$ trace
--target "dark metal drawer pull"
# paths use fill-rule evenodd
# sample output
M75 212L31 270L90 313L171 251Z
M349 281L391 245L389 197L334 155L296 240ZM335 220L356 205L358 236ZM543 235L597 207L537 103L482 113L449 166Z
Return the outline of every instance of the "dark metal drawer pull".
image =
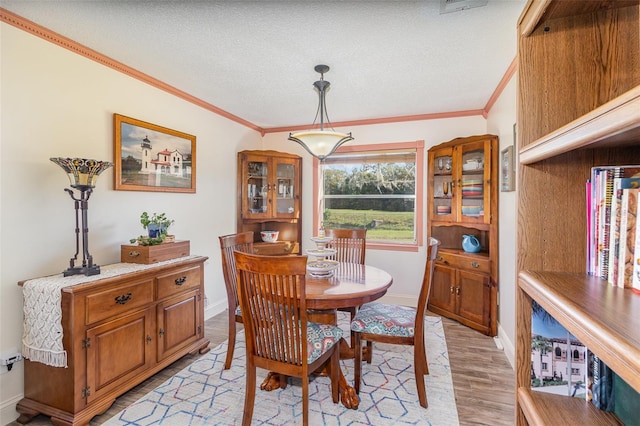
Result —
M186 276L181 276L183 277L178 278L175 280L175 284L180 286L180 285L184 284L187 278Z
M130 301L132 297L132 293L127 293L126 295L118 296L115 297L115 302L118 304L124 305L125 304L129 301Z
M474 268L478 268L481 266L476 262L472 262L471 265Z

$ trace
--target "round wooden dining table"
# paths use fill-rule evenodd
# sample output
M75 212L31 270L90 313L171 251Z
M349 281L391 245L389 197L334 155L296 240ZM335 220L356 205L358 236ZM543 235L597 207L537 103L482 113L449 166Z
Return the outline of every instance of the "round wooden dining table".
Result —
M331 276L315 276L307 272L305 279L306 302L309 321L337 325L337 309L342 308L353 308L380 298L384 295L393 282L391 275L384 270L368 265L349 263L340 263L339 267L335 270ZM340 376L340 399L344 406L348 408L356 409L359 404L359 399L353 387L349 385L341 371ZM279 382L285 378L270 372L260 387L264 390L274 390L284 386ZM353 358L353 349L349 347L349 344L343 337L340 342L340 350L341 358Z

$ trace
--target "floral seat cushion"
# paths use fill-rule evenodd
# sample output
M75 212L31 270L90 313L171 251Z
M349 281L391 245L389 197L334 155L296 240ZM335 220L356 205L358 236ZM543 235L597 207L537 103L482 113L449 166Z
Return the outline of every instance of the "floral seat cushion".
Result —
M351 330L357 332L393 336L413 337L415 332L415 316L416 312L414 308L398 305L379 303L367 303L359 309L351 324Z
M343 332L340 328L332 325L312 322L307 322L307 339L308 363L312 363L339 341L342 336Z

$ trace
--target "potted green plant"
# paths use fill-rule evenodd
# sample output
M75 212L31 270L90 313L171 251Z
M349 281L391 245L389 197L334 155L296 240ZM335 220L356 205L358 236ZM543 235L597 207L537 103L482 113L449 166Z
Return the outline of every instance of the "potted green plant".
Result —
M137 242L142 245L153 245L162 243L167 238L167 230L174 222L174 220L168 219L165 213L152 213L150 216L148 212L144 211L139 218L144 230L145 228L148 232L148 236L141 236L136 239L131 239L131 243Z

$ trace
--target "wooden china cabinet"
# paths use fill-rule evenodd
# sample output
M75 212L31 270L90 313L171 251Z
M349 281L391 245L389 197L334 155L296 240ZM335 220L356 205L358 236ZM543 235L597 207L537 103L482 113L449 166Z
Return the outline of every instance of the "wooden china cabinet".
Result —
M518 22L518 228L516 311L516 424L621 424L616 414L600 410L584 399L531 391L531 346L532 304L536 302L557 320L636 392L640 392L640 295L627 288L615 287L596 277L586 274L587 254L587 202L585 186L592 167L639 164L640 154L640 1L577 1L529 0ZM634 405L628 423L637 424L638 405ZM616 389L616 412L619 401Z
M495 336L497 332L498 248L498 137L493 135L482 135L454 139L431 148L428 155L428 205L429 235L441 241L435 266L433 282L428 305L430 311L458 321L463 324L490 336ZM462 247L463 235L471 235L477 239L480 245L478 252L465 252Z
M302 230L301 205L301 156L269 150L249 150L238 152L237 201L237 232L254 231L254 253L268 255L300 254ZM278 241L272 243L262 242L260 231L279 231Z

